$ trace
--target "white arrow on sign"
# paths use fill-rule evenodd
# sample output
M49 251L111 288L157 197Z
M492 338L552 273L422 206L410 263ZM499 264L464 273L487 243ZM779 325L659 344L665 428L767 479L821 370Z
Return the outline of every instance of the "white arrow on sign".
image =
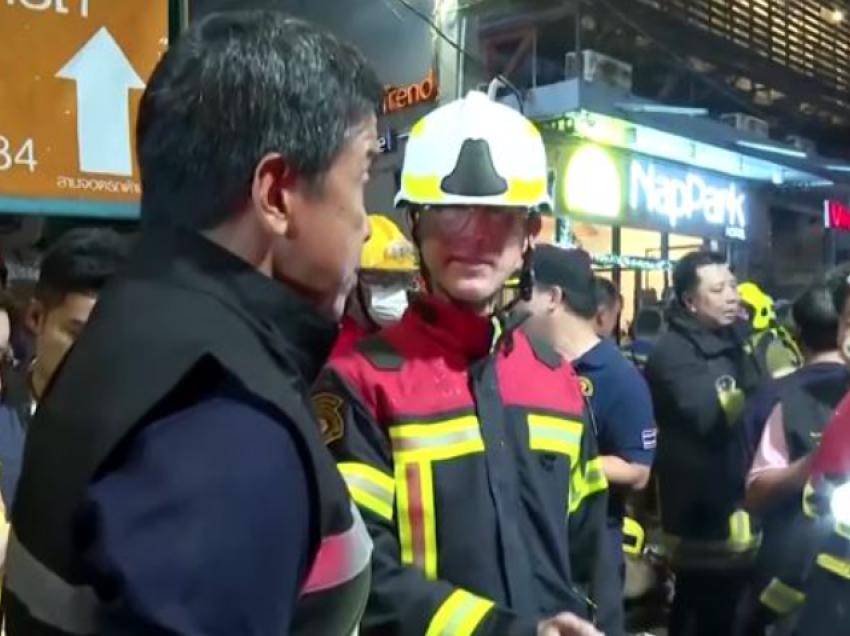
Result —
M65 65L55 77L76 81L77 109L77 125L80 171L121 176L132 176L132 151L130 139L130 119L128 91L132 89L144 89L146 85L133 68L123 51L106 28L102 27Z

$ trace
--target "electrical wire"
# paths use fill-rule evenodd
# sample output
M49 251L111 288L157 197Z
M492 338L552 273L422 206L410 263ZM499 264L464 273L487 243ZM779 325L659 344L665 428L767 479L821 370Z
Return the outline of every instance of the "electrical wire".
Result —
M607 0L595 0L633 30L649 40L659 49L666 54L684 70L688 73L725 96L749 112L763 119L771 119L770 115L751 102L747 101L722 83L702 75L693 69L684 57L667 45L660 41L635 20L614 6ZM589 4L588 0L579 0L584 3Z
M442 30L440 26L428 15L419 9L407 0L395 0L418 18L430 26L430 27L438 36L466 59L477 65L486 75L489 71L485 62L465 49ZM506 77L502 73L497 73L494 78L502 82L507 89L517 98L520 112L524 114L525 109L524 104L524 97L518 88Z

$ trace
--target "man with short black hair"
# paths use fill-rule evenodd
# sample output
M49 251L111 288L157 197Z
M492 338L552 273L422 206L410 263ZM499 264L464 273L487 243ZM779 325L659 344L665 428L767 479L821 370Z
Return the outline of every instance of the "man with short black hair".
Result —
M331 349L368 229L363 199L372 160L377 153L376 114L383 88L360 53L317 28L276 11L215 14L191 26L165 53L151 77L139 109L137 143L142 185L142 234L125 270L102 296L91 321L40 404L30 435L14 513L3 599L8 636L86 634L352 634L358 627L369 588L371 541L320 435L307 391Z
M30 421L39 401L71 347L85 326L101 291L127 258L127 241L113 230L94 228L72 230L64 235L46 251L42 260L34 298L30 307L28 321L34 336L35 358L4 375L3 400L0 406L0 493L7 521L12 510L23 457L24 445Z
M646 375L652 394L659 434L656 464L663 529L670 562L677 576L676 591L670 622L670 636L713 636L732 633L737 607L746 586L759 541L746 512L738 506L740 475L735 475L729 460L729 448L744 401L762 379L755 361L745 351L748 326L739 319L740 307L735 278L721 253L693 252L680 259L672 275L676 297L668 313L668 329L654 349L647 364Z
M598 275L595 280L596 286L596 302L597 308L595 317L597 334L601 337L617 339L617 332L619 321L623 308L623 298L616 285L610 280Z
M583 390L591 408L603 471L610 485L608 513L608 551L612 559L606 588L614 613L600 620L609 636L624 634L625 625L622 601L625 565L623 557L623 525L625 513L625 494L643 489L649 480L655 447L655 428L650 395L644 380L634 366L627 361L610 339L601 338L596 334L594 319L597 313L596 286L588 255L578 250L565 250L549 245L541 245L535 249L533 256L535 288L531 301L520 305L519 310L529 311L531 315L526 324L526 330L544 339L572 364L580 378Z

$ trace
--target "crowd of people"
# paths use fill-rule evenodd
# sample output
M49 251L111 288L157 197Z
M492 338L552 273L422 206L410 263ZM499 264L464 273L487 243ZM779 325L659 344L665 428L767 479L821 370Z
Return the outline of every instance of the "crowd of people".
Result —
M7 519L2 616L8 636L122 634L302 634L330 636L622 636L630 631L624 599L628 568L654 546L674 584L668 626L670 636L827 636L850 633L850 470L845 395L850 387L850 268L841 268L800 293L790 309L792 327L779 323L767 294L750 282L740 286L722 253L694 251L676 262L667 305L641 308L622 347L614 338L623 301L613 283L596 275L586 252L539 244L542 213L550 212L547 159L541 135L523 115L476 92L434 109L414 126L407 143L397 205L409 223L407 234L387 216L366 215L363 193L378 146L375 121L383 87L359 51L307 23L273 11L213 15L191 27L162 57L140 103L137 143L143 190L141 228L132 241L105 229L71 230L46 251L33 298L24 313L0 301L0 348L4 361L0 431L0 489ZM30 345L15 347L15 332L26 332Z

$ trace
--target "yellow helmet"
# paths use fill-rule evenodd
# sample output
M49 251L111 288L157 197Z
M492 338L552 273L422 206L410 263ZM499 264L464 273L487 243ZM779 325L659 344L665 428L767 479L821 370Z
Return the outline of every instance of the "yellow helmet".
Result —
M749 315L749 321L754 330L761 331L769 328L774 324L775 318L774 304L773 299L762 290L757 284L750 281L739 284L738 289L739 296Z
M396 197L396 205L477 205L532 208L551 208L548 186L547 158L542 138L534 124L517 111L489 99L485 94L473 91L464 98L438 108L424 117L412 128L406 149L401 179L401 187Z
M412 244L407 239L399 227L391 220L385 216L375 214L368 217L371 233L370 237L364 246L361 253L360 266L361 270L368 270L392 272L418 272L415 251Z

